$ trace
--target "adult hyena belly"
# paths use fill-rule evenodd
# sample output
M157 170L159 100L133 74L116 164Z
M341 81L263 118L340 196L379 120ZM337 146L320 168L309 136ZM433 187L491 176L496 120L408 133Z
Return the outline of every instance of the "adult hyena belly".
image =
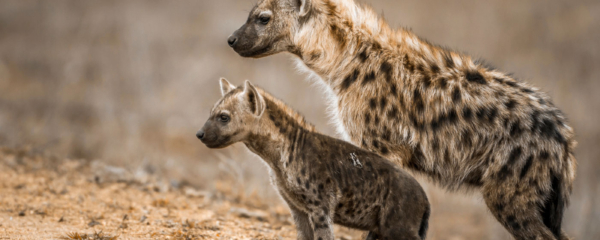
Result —
M573 168L570 156L573 141L571 129L566 126L562 115L549 101L547 97L509 79L501 77L485 77L477 71L458 74L440 74L435 77L424 77L418 74L406 75L402 81L388 81L384 78L378 79L371 73L354 73L357 80L354 86L346 87L342 84L338 89L338 116L352 142L364 148L374 151L407 168L424 174L452 190L466 185L480 187L490 178L498 179L497 175L508 177L517 173L525 177L532 168L541 175L564 174L565 179L573 179L569 175Z

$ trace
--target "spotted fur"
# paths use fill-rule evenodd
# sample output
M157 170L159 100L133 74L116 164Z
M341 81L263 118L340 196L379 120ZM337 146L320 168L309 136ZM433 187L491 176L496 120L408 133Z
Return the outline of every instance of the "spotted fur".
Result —
M290 208L298 229L298 239L306 240L311 239L333 240L333 223L368 231L372 239L395 239L401 235L405 239L425 239L430 211L427 198L422 188L413 177L379 155L355 146L347 142L320 134L297 113L283 103L264 91L246 82L245 88L235 88L223 79L224 96L214 107L207 122L201 131L202 141L209 147L224 147L237 142L242 142L252 151L261 157L269 166L272 182ZM223 114L229 116L227 123L222 120Z
M553 104L547 95L510 76L468 56L428 43L406 29L392 29L370 9L351 0L260 0L252 15L274 6L274 22L281 21L286 27L256 32L260 42L268 42L273 50L267 54L250 56L259 57L286 51L295 55L300 65L316 76L330 95L333 120L342 136L364 148L382 155L407 169L427 176L440 185L451 190L467 188L480 190L491 212L516 239L567 239L561 229L562 215L568 201L575 175L576 161L572 154L575 144L573 131L567 124L564 116ZM306 3L309 14L300 21L294 2ZM233 46L238 53L249 50ZM244 38L244 34L236 33L237 37Z

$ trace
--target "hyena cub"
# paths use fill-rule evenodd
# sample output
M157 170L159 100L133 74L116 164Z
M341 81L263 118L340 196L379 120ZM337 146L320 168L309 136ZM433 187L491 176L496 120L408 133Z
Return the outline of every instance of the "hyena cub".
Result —
M221 92L223 96L211 110L211 115L197 136L208 148L222 148L241 141L253 152L260 156L270 168L271 181L290 208L298 230L298 239L311 239L318 240L333 239L333 223L363 230L369 231L369 239L425 239L430 211L428 200L422 188L415 179L379 155L362 149L344 141L320 134L296 112L274 97L246 81L244 87L235 87L226 80L221 78Z

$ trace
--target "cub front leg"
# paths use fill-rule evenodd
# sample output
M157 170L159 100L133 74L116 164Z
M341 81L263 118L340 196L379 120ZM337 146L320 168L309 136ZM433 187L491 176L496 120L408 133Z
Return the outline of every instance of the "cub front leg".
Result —
M312 228L314 235L314 240L334 240L333 227L333 220L331 216L327 213L321 210L309 213L309 218Z
M297 228L297 239L300 240L314 240L313 235L314 237L313 229L307 213L303 212L291 205L290 204L290 209Z

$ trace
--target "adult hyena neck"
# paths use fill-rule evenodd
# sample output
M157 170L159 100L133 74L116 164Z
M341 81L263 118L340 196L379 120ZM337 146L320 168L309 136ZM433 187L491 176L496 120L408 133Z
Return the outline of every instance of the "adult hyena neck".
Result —
M244 142L247 147L266 161L273 170L279 171L287 167L288 164L307 134L315 131L314 126L306 121L304 117L286 105L281 101L273 97L268 93L258 87L257 89L265 101L266 108L260 120L260 127L254 129Z
M377 74L387 74L401 81L411 80L408 76L414 72L414 67L418 70L427 71L437 74L443 71L450 73L478 68L469 57L432 45L421 39L411 32L404 29L393 29L372 10L365 6L360 5L351 0L323 0L315 9L315 14L300 27L295 42L294 54L300 57L303 63L314 72L334 90L338 91L359 78L371 77L370 73Z

